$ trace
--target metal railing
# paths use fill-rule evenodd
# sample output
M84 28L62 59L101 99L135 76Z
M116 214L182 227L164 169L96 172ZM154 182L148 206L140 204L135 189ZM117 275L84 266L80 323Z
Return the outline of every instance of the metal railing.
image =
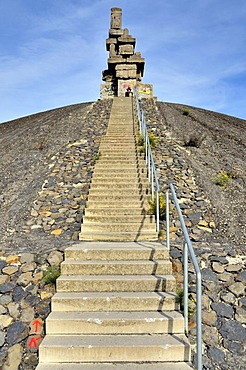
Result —
M185 223L178 201L174 187L171 182L170 188L174 204L178 214L182 229L184 237L183 261L184 281L184 313L185 331L188 335L188 310L189 306L188 299L188 256L190 256L190 259L194 267L196 276L196 349L197 369L202 370L202 296L201 277L201 273L189 236ZM166 195L166 208L167 230L167 234L169 234L169 194L167 190Z
M184 314L185 332L188 334L188 278L188 259L189 255L195 270L196 278L196 348L197 370L202 370L202 303L201 273L188 233L173 184L171 182L170 187L172 196L179 218L184 237L183 263L184 277ZM138 97L137 91L134 89L134 98L136 106L140 134L144 139L145 157L147 168L147 174L149 182L151 182L151 194L152 200L154 199L154 195L156 192L156 216L157 230L159 233L159 197L160 189L156 171L156 169L152 153L146 124L143 110L141 109ZM169 200L169 190L166 193L166 245L169 251L170 247L170 231Z
M155 197L156 206L156 230L159 234L160 226L160 218L159 199L159 195L160 189L154 161L151 148L145 119L143 110L141 110L137 92L138 91L134 90L134 95L139 127L139 134L143 139L143 143L145 154L145 158L147 169L147 175L148 179L151 184L151 198L153 202Z

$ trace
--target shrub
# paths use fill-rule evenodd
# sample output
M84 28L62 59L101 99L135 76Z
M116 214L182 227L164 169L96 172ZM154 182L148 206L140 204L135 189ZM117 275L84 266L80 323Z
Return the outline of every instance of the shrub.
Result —
M231 178L228 173L227 173L223 171L221 171L214 180L214 182L215 184L220 186L220 187L224 188L228 185L231 180Z
M185 116L190 116L191 113L190 110L186 109L184 109L183 114Z
M159 193L159 214L160 220L164 220L166 217L166 202L165 198L163 194ZM149 210L150 214L154 214L156 217L156 193L154 194L154 198L153 200L149 200L150 208Z
M44 272L43 281L47 284L55 284L56 280L60 275L60 268L57 266L49 266Z
M202 143L205 138L205 136L198 133L192 133L190 136L185 138L184 141L184 145L188 147L194 147L198 148L200 147Z
M101 157L101 152L99 151L97 155L95 157L95 161L99 160Z

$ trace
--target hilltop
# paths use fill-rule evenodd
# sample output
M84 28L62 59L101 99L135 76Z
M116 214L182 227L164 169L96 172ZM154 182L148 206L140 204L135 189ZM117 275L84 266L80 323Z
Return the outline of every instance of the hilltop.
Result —
M84 151L88 170L92 173L94 161L101 135L105 134L110 110L110 100L104 100L94 103L83 103L56 109L0 124L0 163L1 179L0 186L1 248L16 251L25 249L31 250L45 244L47 249L56 245L60 246L72 241L72 234L67 233L65 238L58 238L39 232L33 227L30 232L25 229L26 221L30 223L29 216L38 193L41 189L46 178L49 177L55 162L64 151L68 150L67 144L81 140L86 140ZM192 169L197 183L210 202L211 208L216 224L216 232L208 237L224 242L240 244L245 243L245 175L246 171L245 150L245 135L246 121L241 119L198 108L185 106L178 104L159 102L155 104L150 100L145 102L145 110L149 111L148 124L158 137L156 155L161 156L161 148L162 138L166 138L179 150L180 154ZM225 173L228 177L226 186L215 185L221 172ZM76 229L73 234L73 238L76 239ZM88 190L88 185L84 192Z

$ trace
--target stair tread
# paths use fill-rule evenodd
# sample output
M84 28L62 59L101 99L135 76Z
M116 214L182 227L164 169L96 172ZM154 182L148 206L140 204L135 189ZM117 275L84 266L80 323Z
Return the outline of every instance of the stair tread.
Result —
M61 363L43 364L39 364L36 370L112 370L118 369L121 370L189 370L193 369L188 363L184 362L165 362L159 363L153 362L151 363L116 363L118 364L112 363Z
M120 346L127 347L143 347L148 346L152 347L160 346L163 348L173 346L177 347L189 345L188 340L185 334L176 334L175 336L168 334L158 334L148 335L150 334L142 335L123 335L125 334L119 335L50 335L46 335L41 344L42 347L48 346L51 347L57 347L62 346L65 348L70 347L85 347L92 346L93 348L98 347L116 347Z
M53 298L69 299L76 299L97 298L101 298L105 299L110 298L136 298L136 297L141 299L158 298L158 300L169 298L177 300L178 299L176 294L174 293L160 292L56 292Z
M163 275L164 274L156 275L144 275L146 274L140 275L87 275L77 274L69 275L63 274L56 280L72 280L70 281L77 280L82 280L80 279L87 280L121 280L123 279L132 281L137 280L143 280L141 281L151 280L164 279L175 280L174 276L169 274Z
M101 312L103 311L97 312L68 312L52 311L48 317L48 320L88 320L89 317L92 321L98 319L100 324L100 320L127 320L131 321L140 320L151 321L158 320L162 321L179 319L183 320L183 316L180 312L176 311L154 311L146 312L142 311L128 312L122 311L124 312Z

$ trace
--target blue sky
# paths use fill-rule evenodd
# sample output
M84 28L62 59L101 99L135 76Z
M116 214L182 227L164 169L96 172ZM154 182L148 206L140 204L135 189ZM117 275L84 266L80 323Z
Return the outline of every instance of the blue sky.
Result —
M111 7L121 7L123 11L123 28L129 28L130 33L137 39L136 51L140 51L146 60L144 82L154 84L154 93L160 101L175 102L209 109L246 119L246 0L240 0L103 0L0 0L0 122L70 104L97 100L99 96L102 70L107 68L107 60L108 54L105 49L105 41L108 35Z

